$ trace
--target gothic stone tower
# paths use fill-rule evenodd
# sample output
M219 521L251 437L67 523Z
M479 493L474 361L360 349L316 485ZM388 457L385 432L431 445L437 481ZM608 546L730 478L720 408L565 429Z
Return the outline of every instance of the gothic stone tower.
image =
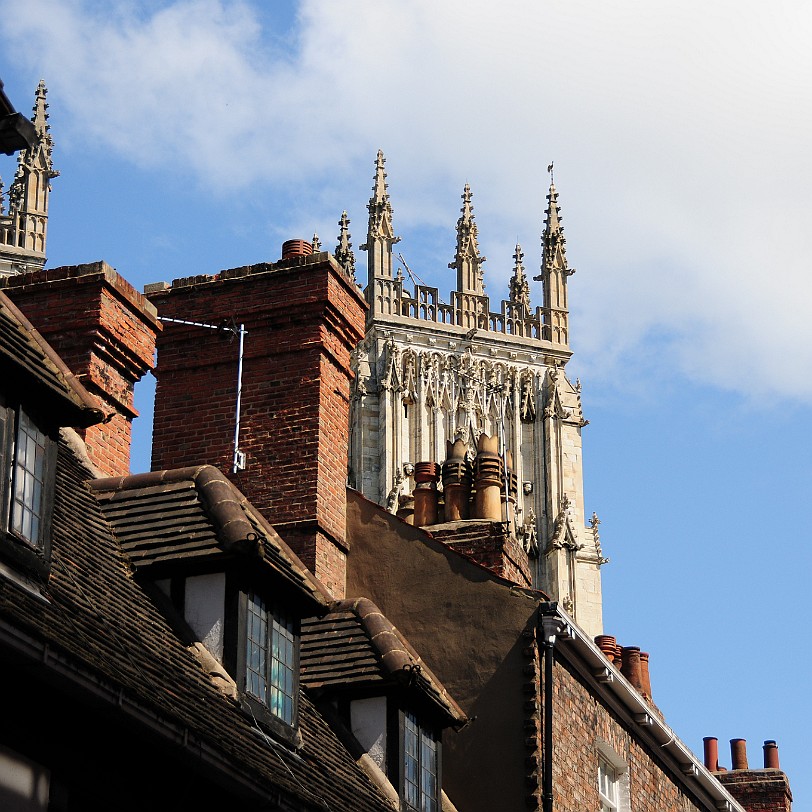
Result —
M5 209L0 181L0 276L39 270L44 266L46 259L46 245L50 181L60 173L54 171L52 159L53 143L49 128L46 97L48 91L41 80L36 91L32 120L36 133L36 140L32 146L20 152L15 176L9 189L8 200L8 213Z
M582 414L579 384L572 385L564 371L570 357L566 282L574 270L568 267L556 189L551 180L542 243L541 280L544 297L543 306L532 310L522 248L516 245L509 297L493 312L486 291L470 187L465 187L452 268L458 276L448 304L442 302L437 289L417 283L410 289L400 271L393 273L392 248L399 240L394 231L383 154L377 153L366 244L360 247L368 252L367 319L365 338L355 352L350 447L350 485L395 513L413 500L419 525L427 514L421 511L426 488L437 488L440 508L428 523L484 518L474 512L450 515L451 491L443 493L440 472L455 453L467 458L474 493L470 504L483 503L484 480L476 482L476 459L486 445L497 450L493 470L502 497L498 517L507 533L521 544L530 561L534 585L568 608L585 631L593 636L602 633L600 566L606 562L601 552L595 515L588 526L584 519L581 429L587 423Z

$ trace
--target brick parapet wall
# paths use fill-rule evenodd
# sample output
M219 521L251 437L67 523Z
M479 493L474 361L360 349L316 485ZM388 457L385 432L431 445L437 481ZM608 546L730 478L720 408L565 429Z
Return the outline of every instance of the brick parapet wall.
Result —
M103 408L110 416L106 422L81 430L91 460L104 475L127 475L130 471L131 429L133 420L138 414L134 407L134 386L153 365L156 335L161 329L154 306L105 262L96 262L75 266L66 266L7 277L0 282L7 293L90 392L100 400Z
M434 537L456 551L466 555L498 575L524 587L532 587L532 578L528 556L518 539L503 532L501 523L466 520L425 528Z
M620 782L627 781L629 808L635 812L684 812L713 808L703 804L689 791L674 772L648 748L624 721L597 699L574 671L557 655L554 670L553 729L553 770L554 808L559 812L581 812L588 809L600 809L598 790L598 756L601 747L608 748L626 765L626 771Z
M228 270L217 275L178 279L170 286L149 286L147 294L163 317L209 324L231 321L245 326L239 446L248 461L245 470L232 474L239 344L231 333L167 323L159 341L152 466L155 470L208 462L221 468L262 512L313 571L337 597L343 596L346 547L346 498L351 352L362 337L366 306L359 292L326 254Z
M736 800L749 812L790 812L792 797L787 777L784 772L778 769L748 769L713 773Z

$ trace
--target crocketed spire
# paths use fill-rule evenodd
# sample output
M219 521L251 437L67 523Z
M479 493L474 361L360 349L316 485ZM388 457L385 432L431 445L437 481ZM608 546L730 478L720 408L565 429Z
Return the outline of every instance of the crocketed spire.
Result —
M384 170L385 160L383 152L379 149L377 153L372 197L369 200L368 207L369 215L367 239L360 249L368 252L368 275L370 284L378 277L392 278L392 246L401 239L394 235L392 216L393 212L387 191L386 174Z
M457 269L457 290L462 293L484 295L484 284L482 264L486 261L485 257L480 256L477 237L478 233L472 206L472 195L470 187L466 182L462 196L463 204L461 211L461 215L457 223L457 243L454 261L448 267Z

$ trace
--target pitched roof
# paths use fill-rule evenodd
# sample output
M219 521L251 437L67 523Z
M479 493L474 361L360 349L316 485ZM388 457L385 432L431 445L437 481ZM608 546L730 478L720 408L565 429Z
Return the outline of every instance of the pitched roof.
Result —
M103 421L104 414L95 398L83 387L52 348L4 293L0 290L0 367L32 384L43 396L47 403L65 411L67 417L59 421L61 425L85 427Z
M64 693L48 695L45 707L73 707L78 697L87 697L111 725L138 720L140 733L159 742L181 743L175 757L209 779L212 772L228 774L252 790L254 799L273 792L282 798L279 809L329 809L333 812L392 812L386 802L335 737L303 692L300 698L299 726L303 747L295 753L280 745L272 746L242 710L222 695L130 573L126 562L87 483L89 475L67 444L60 442L53 524L51 571L44 598L0 577L0 658L5 662L24 662L26 678L49 669L56 672L56 690Z
M404 637L371 600L364 597L336 602L326 616L303 621L300 660L302 681L309 689L344 690L348 688L375 685L396 684L409 686L418 691L441 711L449 724L459 727L467 722L466 715Z
M220 470L209 464L178 469L93 480L89 485L97 497L103 513L111 524L124 552L136 570L177 560L222 559L239 555L256 558L269 570L278 573L293 587L323 608L327 607L329 600L325 589L248 500Z

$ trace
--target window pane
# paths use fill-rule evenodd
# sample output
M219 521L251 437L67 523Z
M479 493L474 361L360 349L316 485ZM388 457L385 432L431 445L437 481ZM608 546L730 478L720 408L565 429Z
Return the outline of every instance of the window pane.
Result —
M246 691L264 703L275 716L292 725L295 719L297 685L296 662L296 626L293 618L280 612L272 612L266 603L257 595L251 593L248 597L248 608L246 622Z
M436 812L438 791L437 780L437 744L425 729L421 729L421 812Z
M14 469L14 491L12 509L12 529L32 543L42 545L40 530L43 507L44 481L47 437L31 421L25 413L20 409L16 443Z
M294 720L296 683L295 665L295 624L292 618L277 611L272 618L273 635L272 658L270 684L270 708L273 713L287 723L292 724Z
M264 703L267 703L267 682L268 638L267 613L263 601L255 595L251 594L248 599L248 605L246 623L246 691Z

